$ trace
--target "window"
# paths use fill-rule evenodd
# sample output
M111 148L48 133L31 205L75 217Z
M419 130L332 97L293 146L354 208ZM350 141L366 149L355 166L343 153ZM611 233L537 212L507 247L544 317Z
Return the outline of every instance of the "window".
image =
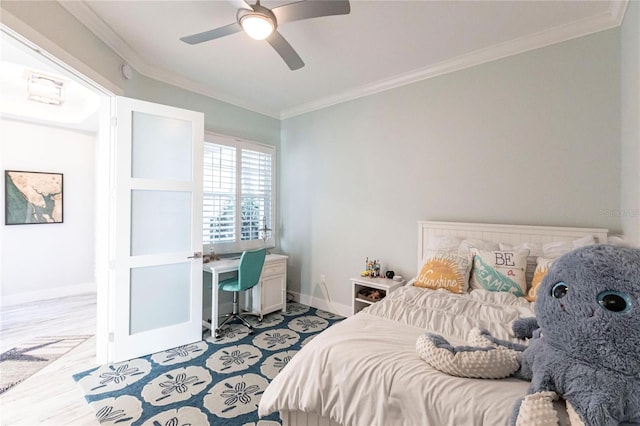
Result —
M205 247L217 253L238 252L263 246L273 247L275 239L272 229L275 222L274 194L275 184L275 147L210 134L206 134L204 148L203 225L203 243Z

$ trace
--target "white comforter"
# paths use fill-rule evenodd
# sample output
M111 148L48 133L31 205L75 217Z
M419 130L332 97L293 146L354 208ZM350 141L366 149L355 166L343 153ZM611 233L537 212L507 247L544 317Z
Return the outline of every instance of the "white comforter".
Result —
M419 358L415 349L416 339L428 330L444 335L454 344L463 343L471 327L486 327L495 337L517 341L511 334L511 322L520 317L533 316L532 307L526 300L504 293L492 293L477 289L466 295L456 295L443 291L433 291L408 286L395 292L360 313L334 325L307 344L271 383L262 396L258 414L264 415L277 411L302 411L315 413L344 425L413 425L417 426L468 425L503 425L507 423L515 402L526 394L529 383L515 379L493 380L455 378L436 371Z

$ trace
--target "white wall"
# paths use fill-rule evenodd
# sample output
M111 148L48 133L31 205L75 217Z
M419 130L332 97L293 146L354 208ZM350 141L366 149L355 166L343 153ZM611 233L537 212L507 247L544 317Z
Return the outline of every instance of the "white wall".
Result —
M416 275L417 220L436 220L603 227L621 231L620 217L609 213L620 208L620 30L615 29L496 61L285 120L282 124L280 176L282 234L281 249L290 256L289 288L317 302L324 299L319 277L324 273L334 305L350 306L349 278L360 273L366 257L378 258L406 277Z
M2 306L90 291L95 291L94 266L94 196L94 174L96 135L88 133L4 119L0 119L0 168L4 174L4 170L42 171L63 173L63 224L4 225L4 218L0 230L0 248L1 258L0 277ZM0 209L4 213L4 181Z
M640 245L640 1L630 1L622 26L621 41L622 118L621 122L622 152L622 200L619 212L622 222L623 232L630 241Z

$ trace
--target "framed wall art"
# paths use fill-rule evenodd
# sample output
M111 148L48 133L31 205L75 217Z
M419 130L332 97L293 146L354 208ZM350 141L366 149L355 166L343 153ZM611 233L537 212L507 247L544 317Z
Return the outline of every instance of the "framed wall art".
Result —
M63 173L58 173L19 171L5 170L5 225L63 223Z

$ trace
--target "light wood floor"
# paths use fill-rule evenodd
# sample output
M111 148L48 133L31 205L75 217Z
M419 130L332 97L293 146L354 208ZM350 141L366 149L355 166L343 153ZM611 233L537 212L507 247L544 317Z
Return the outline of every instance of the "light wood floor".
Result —
M73 374L84 371L96 366L95 338L92 337L21 383L0 396L0 424L8 425L99 425L92 410L84 399L82 391L72 378ZM95 335L96 322L96 303L95 294L80 295L2 308L0 312L0 354L23 342L42 336Z

